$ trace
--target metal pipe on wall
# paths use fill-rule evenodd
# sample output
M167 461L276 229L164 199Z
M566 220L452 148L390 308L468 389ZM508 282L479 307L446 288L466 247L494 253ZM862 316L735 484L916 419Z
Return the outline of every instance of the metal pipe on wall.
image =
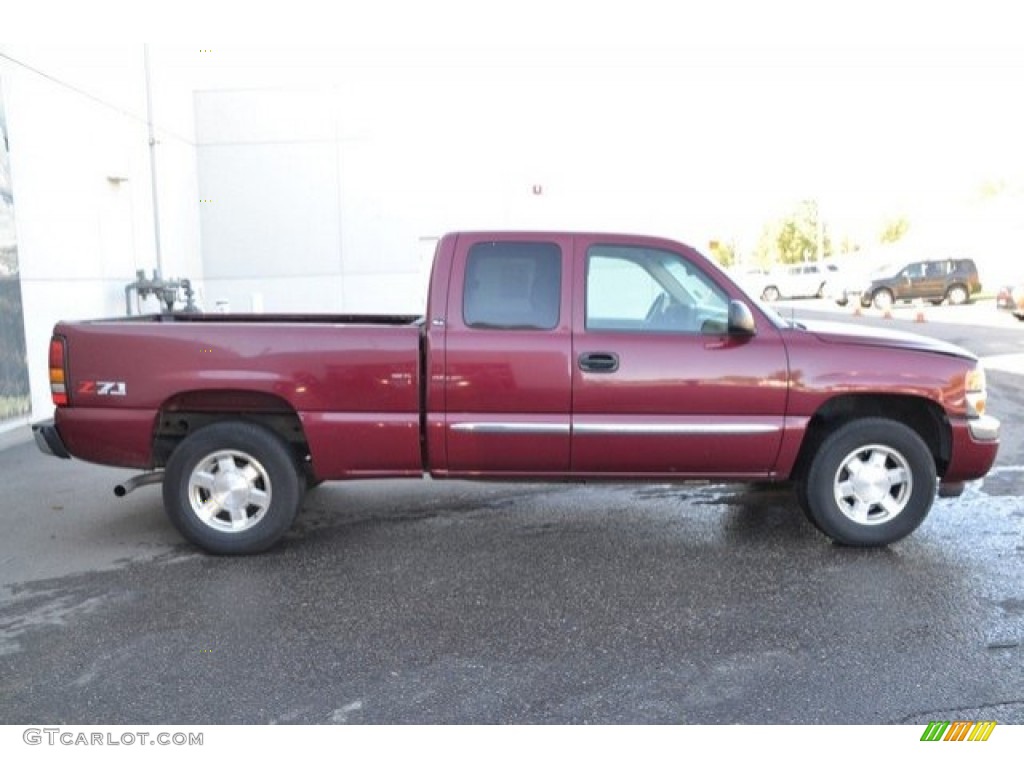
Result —
M158 194L156 153L156 142L153 113L149 50L148 44L144 44L144 63L147 121L148 139L150 162L154 227L155 251L157 278L161 277L163 272Z

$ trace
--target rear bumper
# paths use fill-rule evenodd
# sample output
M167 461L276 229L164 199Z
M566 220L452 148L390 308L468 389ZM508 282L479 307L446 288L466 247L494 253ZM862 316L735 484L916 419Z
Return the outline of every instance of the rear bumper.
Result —
M64 459L70 459L71 457L52 419L31 425L33 436L36 444L40 451L48 455Z

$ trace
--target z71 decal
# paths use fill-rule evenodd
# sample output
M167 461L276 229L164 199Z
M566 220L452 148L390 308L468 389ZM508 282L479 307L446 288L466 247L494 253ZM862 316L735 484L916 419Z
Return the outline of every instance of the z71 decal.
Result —
M84 394L102 396L127 396L126 383L122 381L82 381L78 383L77 394Z

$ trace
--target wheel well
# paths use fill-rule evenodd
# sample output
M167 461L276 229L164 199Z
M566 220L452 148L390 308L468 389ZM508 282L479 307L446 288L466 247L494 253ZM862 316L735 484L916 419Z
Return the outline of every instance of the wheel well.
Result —
M808 425L793 473L794 478L804 478L811 462L821 444L827 436L843 425L861 418L874 417L891 419L912 428L923 440L934 457L938 475L944 475L950 459L952 438L950 426L940 406L924 398L898 395L860 394L836 397L825 404L815 413Z
M964 292L966 296L970 297L970 289L964 282L960 281L954 281L947 287L946 291L946 295L959 288Z
M276 396L258 392L223 390L211 390L183 393L175 396L166 401L160 408L154 434L153 454L155 466L165 466L172 452L183 439L196 431L213 423L236 420L261 425L278 435L290 448L301 467L309 462L309 447L299 417L289 403Z

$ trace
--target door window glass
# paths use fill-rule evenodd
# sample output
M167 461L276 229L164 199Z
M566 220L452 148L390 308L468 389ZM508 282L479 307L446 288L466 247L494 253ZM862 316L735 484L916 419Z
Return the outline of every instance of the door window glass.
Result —
M723 333L727 327L728 297L703 272L677 254L661 250L622 246L594 246L589 250L587 259L586 326L587 330L658 331L693 333Z

